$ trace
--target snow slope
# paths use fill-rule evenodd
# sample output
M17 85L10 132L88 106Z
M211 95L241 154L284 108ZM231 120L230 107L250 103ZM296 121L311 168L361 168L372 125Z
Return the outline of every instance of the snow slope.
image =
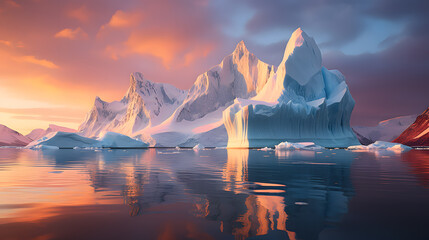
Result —
M52 124L50 124L48 128L46 130L44 129L36 129L32 130L29 134L25 135L32 140L36 140L52 132L59 132L57 131L66 132L76 132L77 130L69 128L56 125Z
M335 70L328 70L321 65L321 53L314 40L299 28L292 34L286 47L283 59L275 74L271 76L266 84L256 96L249 100L237 98L234 103L223 112L223 119L228 135L228 147L273 147L281 142L287 141L292 142L311 142L326 147L345 147L359 143L350 126L350 117L355 103L349 91L343 75Z
M400 136L393 141L393 142L400 143L410 146L429 146L429 108L422 113L422 114L417 117L414 123L410 126L403 132L402 132Z
M111 102L102 101L98 96L95 100L93 108L91 109L83 123L79 126L79 130L84 136L91 137L99 136L105 132L110 131L117 132L128 135L132 135L138 131L145 128L157 125L167 119L184 100L187 92L176 88L171 85L163 83L154 83L145 79L141 73L136 72L130 75L130 86L122 100Z
M0 124L0 146L24 146L31 142L31 139L30 139L16 131L11 129L4 125Z
M377 126L370 127L354 126L353 128L357 133L373 142L378 141L384 141L391 142L396 138L416 120L417 115L411 115L407 116L403 116L385 120L380 122Z

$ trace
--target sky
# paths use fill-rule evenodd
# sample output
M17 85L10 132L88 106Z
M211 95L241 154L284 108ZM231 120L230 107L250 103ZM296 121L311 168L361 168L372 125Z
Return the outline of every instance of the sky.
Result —
M429 105L429 1L419 0L349 0L180 0L122 0L0 0L0 123L25 134L36 128L46 128L51 123L76 129L92 106L96 95L107 101L119 100L125 93L129 83L129 75L133 72L142 72L145 78L157 82L169 83L181 89L189 89L199 75L220 62L224 57L232 52L239 41L243 40L250 51L263 61L276 65L280 63L288 38L298 26L315 39L323 55L323 65L330 69L338 69L344 74L356 104L352 117L352 125L373 125L384 119L423 112Z

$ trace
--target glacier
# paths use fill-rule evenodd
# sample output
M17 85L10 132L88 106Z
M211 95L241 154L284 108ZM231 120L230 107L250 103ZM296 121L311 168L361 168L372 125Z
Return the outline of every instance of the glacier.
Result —
M299 28L292 35L286 47L283 59L276 71L269 79L261 91L255 96L249 99L235 99L234 103L223 112L223 121L228 134L228 148L251 148L272 147L284 141L293 142L311 142L324 147L346 147L359 144L357 139L350 126L350 118L355 102L350 93L344 77L339 71L325 69L322 65L321 53L315 41Z

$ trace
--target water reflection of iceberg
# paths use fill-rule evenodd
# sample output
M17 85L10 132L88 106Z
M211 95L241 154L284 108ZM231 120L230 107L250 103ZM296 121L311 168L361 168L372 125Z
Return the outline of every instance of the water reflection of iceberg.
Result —
M277 157L274 151L267 152L252 150L233 149L228 151L228 159L224 167L223 176L223 189L219 185L216 191L204 191L204 185L213 185L213 183L206 183L202 182L190 184L198 187L192 189L198 193L207 196L203 206L198 207L206 212L201 216L221 222L222 230L231 232L237 239L256 238L263 237L273 239L317 239L319 234L326 226L339 221L347 211L348 202L353 193L350 177L350 168L354 153L343 150L311 152L305 151L294 151Z

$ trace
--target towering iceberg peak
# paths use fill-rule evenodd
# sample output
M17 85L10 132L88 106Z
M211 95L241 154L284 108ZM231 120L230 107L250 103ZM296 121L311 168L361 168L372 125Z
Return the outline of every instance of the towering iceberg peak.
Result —
M343 75L337 71L330 71L322 66L321 53L315 41L299 28L293 32L286 46L284 57L277 70L269 79L262 89L257 95L249 100L238 99L223 112L223 121L228 133L228 147L258 147L273 146L284 141L294 142L311 141L323 146L334 147L342 147L358 143L356 138L350 126L350 117L355 103L349 91Z
M312 79L314 75L321 71L322 66L322 62L321 53L314 39L310 37L304 32L299 28L293 32L293 33L287 44L282 62L279 67L281 75L286 73L290 77L295 80L302 86L308 83Z
M254 100L263 100L271 102L285 101L286 102L290 100L294 102L311 101L324 98L326 97L325 86L325 82L323 78L321 53L315 41L299 28L294 31L286 46L284 56L282 61L279 65L275 77L271 78L258 96Z

